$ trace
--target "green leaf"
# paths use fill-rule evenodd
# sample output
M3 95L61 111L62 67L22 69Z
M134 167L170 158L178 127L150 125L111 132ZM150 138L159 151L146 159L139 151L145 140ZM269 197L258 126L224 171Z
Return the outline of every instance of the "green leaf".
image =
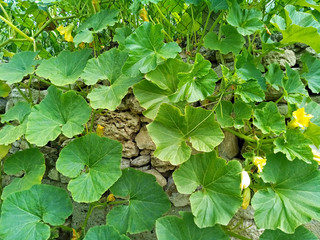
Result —
M217 239L222 240L226 240L230 239L225 233L219 225L215 225L214 227L204 228L199 228L194 222L192 213L188 212L179 212L182 218L175 216L167 216L160 218L156 221L156 232L158 240L182 240L180 239L187 240L213 240Z
M0 144L4 144L5 145L10 144L14 142L20 138L26 131L27 118L31 111L31 108L29 104L25 102L18 102L15 106L9 109L1 118L1 122L3 123L7 122L8 123L11 121L18 121L19 124L15 126L16 125L5 125L0 131Z
M72 178L68 185L68 189L72 194L73 199L78 202L93 202L99 200L102 194L106 191L118 180L121 175L120 167L122 147L120 143L114 140L96 135L97 134L88 134L83 137L76 139L66 146L61 152L57 161L56 166L57 170L67 177Z
M80 32L86 29L93 30L93 32L99 32L107 28L107 26L113 26L118 20L118 18L119 10L113 9L106 9L104 10L99 12L86 19L80 26L77 30L77 32Z
M48 185L34 185L31 189L20 192L13 193L6 198L3 202L1 210L0 229L0 237L1 237L7 240L15 240L19 239L30 240L47 240L50 236L50 228L49 224L52 226L57 226L62 225L67 217L71 215L72 211L72 206L71 201L66 191L60 188Z
M169 161L171 164L176 165L180 164L188 160L191 154L191 148L187 145L187 141L191 143L193 148L199 151L210 152L223 141L224 136L217 122L215 121L213 112L205 110L201 108L194 108L186 105L185 115L182 115L180 110L177 108L168 104L162 104L160 107L157 115L153 122L147 126L149 133L157 147L154 153L155 156L164 161Z
M84 49L84 50L73 52L68 51L70 50L62 51L57 57L53 57L47 60L43 60L42 62L36 71L37 75L49 79L53 84L58 86L62 86L73 83L77 81L86 65L87 60L91 53L91 49Z
M236 0L229 0L229 7L230 9L227 18L228 23L233 26L236 27L239 33L244 36L253 34L254 33L258 30L262 30L263 28L262 16L262 12L257 9L242 9Z
M238 129L244 126L244 124L245 120L249 120L251 118L252 112L250 105L249 105L245 103L240 100L238 100L233 104L229 101L221 101L216 110L216 114L218 123L224 128L229 127L233 127L233 126Z
M144 22L144 24L137 28L134 33L129 36L125 41L126 48L129 52L129 57L125 65L123 70L125 74L129 76L133 76L137 75L141 72L143 73L147 73L155 69L159 65L166 61L165 60L176 57L177 53L181 51L180 47L174 42L167 43L163 43L164 38L164 34L162 32L162 27L160 24L154 25L148 22Z
M226 54L230 52L231 52L236 55L239 54L239 53L242 48L245 41L241 34L239 34L237 30L233 27L229 25L224 25L220 28L221 36L220 38L217 33L213 32L210 32L205 36L204 41L204 46L212 50L219 50L222 54Z
M288 64L286 64L286 78L283 79L283 81L282 85L284 89L286 94L284 98L287 101L292 104L298 104L302 102L303 98L303 96L308 96L308 94L306 90L304 85L300 79L300 76L298 72L290 68Z
M302 6L309 7L315 9L319 12L320 12L320 7L318 3L314 2L314 0L298 0L294 3Z
M319 147L320 145L320 126L318 126L312 123L310 123L309 126L304 133L304 136L311 140L313 144L317 147Z
M312 47L316 52L320 53L320 44L319 46L320 38L320 24L312 15L312 14L300 11L296 11L295 7L291 5L286 5L284 9L285 13L285 18L278 15L276 15L271 19L271 23L277 28L277 30L281 32L283 36L281 43L286 44L294 43L299 42L304 43Z
M0 80L6 81L8 85L9 84L17 83L21 81L22 81L23 77L34 72L34 68L36 64L35 60L34 59L38 52L34 52L24 51L26 52L21 52L14 55L12 59L8 63L4 63L0 64Z
M312 144L312 142L308 139L297 129L289 129L285 134L285 136L281 138L276 139L274 142L275 146L276 146L274 150L275 153L280 152L284 153L288 159L288 160L292 161L296 158L297 158L307 163L311 163L313 160L313 154L311 148L308 146Z
M11 148L11 145L0 145L0 160L2 160L8 153Z
M269 239L276 240L318 240L318 238L311 232L304 227L302 226L301 226L297 228L293 234L287 234L279 230L272 230L266 229L260 237L259 240L271 240Z
M320 126L320 104L317 103L313 101L310 101L310 102L303 104L299 107L304 107L307 114L309 114L313 115L313 118L311 118L311 122L319 126Z
M271 154L267 155L267 163L260 175L264 182L272 184L271 186L266 189L260 190L255 194L252 200L252 205L255 210L255 222L258 228L277 229L277 228L287 233L294 233L295 229L302 224L309 222L311 219L320 220L320 191L319 187L320 181L320 173L317 169L319 165L314 161L310 164L298 160L288 161L284 154L279 153L277 154Z
M246 82L245 82L240 85L237 85L235 92L235 94L238 94L244 102L248 103L253 102L260 102L264 100L265 96L264 92L259 84L256 80L250 80Z
M147 174L131 168L122 169L122 176L110 189L115 196L127 199L128 205L114 206L107 216L107 223L115 227L121 233L129 233L133 234L145 231L150 231L159 217L168 211L170 207L170 203L166 194L165 194L153 175Z
M23 178L16 178L7 186L3 190L1 197L4 200L9 194L25 190L30 189L33 185L40 184L43 176L45 172L45 161L44 157L40 151L36 148L30 148L32 149L27 149L23 151L19 151L5 160L4 165L4 172L9 175L19 174L22 170L23 174Z
M126 26L125 27L117 28L115 30L115 35L113 39L113 41L117 41L119 45L118 48L118 49L123 50L125 49L125 42L126 38L132 34L132 31L130 27Z
M176 102L185 100L188 102L193 102L203 100L214 92L215 88L215 84L218 80L217 74L211 69L211 65L210 61L204 59L204 58L201 54L197 54L196 57L195 62L192 68L189 72L184 72L177 74L180 81L178 87L177 93L170 97L171 101Z
M74 91L70 91L63 93L54 86L50 86L48 89L48 94L41 102L41 103L33 107L32 111L28 118L26 137L29 142L38 146L43 146L55 139L62 133L67 137L70 138L82 132L84 128L83 125L90 119L91 109L82 97L77 95Z
M282 82L284 77L284 74L280 67L281 66L277 63L274 63L267 66L268 70L265 76L266 81L271 85L274 89L279 90L279 87L282 86Z
M205 0L205 2L206 2L208 6L210 11L218 12L220 10L224 10L228 9L228 5L226 0Z
M101 240L105 239L120 240L130 240L127 236L123 235L120 235L118 231L112 226L106 225L102 226L96 226L89 229L84 239L85 240Z
M90 31L91 30L85 29L80 32L74 37L73 41L76 47L82 42L86 43L90 43L93 42L94 38L92 32Z
M320 60L311 56L310 54L305 54L301 57L301 61L303 62L305 68L305 72L302 75L302 77L306 79L309 87L313 93L319 93L320 91L320 80L319 82L320 74Z
M254 115L255 119L254 118L253 124L261 130L263 134L267 134L272 133L278 135L286 131L285 118L285 117L281 115L276 104L273 102L268 102L261 108L263 109L257 109L254 111Z
M181 165L180 168L173 173L173 178L179 192L185 194L191 194L190 199L192 213L195 217L194 222L201 228L213 226L218 223L226 226L243 202L240 195L241 169L242 170L241 164L237 161L229 161L227 165L225 160L216 156L216 152L214 151L209 153L203 153L191 156L189 160Z
M0 97L4 98L8 97L9 93L10 93L11 89L6 83L0 82Z

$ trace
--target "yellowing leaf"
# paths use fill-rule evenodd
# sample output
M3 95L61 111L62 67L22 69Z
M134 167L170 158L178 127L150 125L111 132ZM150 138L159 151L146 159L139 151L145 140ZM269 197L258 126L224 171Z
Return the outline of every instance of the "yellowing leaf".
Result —
M11 145L0 145L0 160L4 158L7 154L11 148Z
M65 34L64 35L65 40L69 42L73 42L73 38L71 34L74 27L74 26L75 25L71 24L69 25L65 27L64 28L61 24L57 29L59 31L60 35L61 35Z

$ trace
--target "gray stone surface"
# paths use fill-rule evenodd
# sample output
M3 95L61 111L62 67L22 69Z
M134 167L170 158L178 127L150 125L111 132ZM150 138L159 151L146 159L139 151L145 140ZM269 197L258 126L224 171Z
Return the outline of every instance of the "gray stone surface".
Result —
M143 155L141 156L140 156L132 160L131 161L131 166L135 167L139 167L149 164L151 159L150 156L151 155Z
M130 167L130 159L122 158L120 168L123 169Z
M56 181L60 181L60 175L58 171L54 168L50 169L48 173L48 177L52 180Z
M287 64L292 67L293 66L296 64L296 57L294 51L286 49L283 53L273 51L268 53L266 56L264 56L262 61L265 66L267 66L273 63L279 63L281 67L281 68L285 69L285 65Z
M176 169L175 168L175 166L174 166L167 161L161 161L161 160L157 158L152 154L151 157L151 164L153 167L154 168L160 172L162 173L172 170Z
M167 184L167 180L157 171L155 169L151 169L144 172L151 174L155 176L156 180L161 187L163 187Z
M135 140L139 149L144 149L155 150L156 148L156 147L149 134L148 133L147 129L145 126L141 128L139 132L135 138Z
M127 141L122 143L123 148L122 152L122 156L126 158L131 158L135 157L139 155L139 150L135 143L132 141Z
M7 98L4 98L0 97L0 114L4 114L6 110L7 100Z
M222 143L218 146L219 154L220 157L230 160L234 158L239 153L238 138L234 135L233 134L226 131L224 133L225 137Z

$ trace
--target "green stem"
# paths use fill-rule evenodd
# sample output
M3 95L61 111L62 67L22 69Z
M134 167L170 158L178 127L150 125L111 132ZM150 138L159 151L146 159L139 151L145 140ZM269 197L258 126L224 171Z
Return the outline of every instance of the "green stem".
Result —
M210 32L212 32L218 23L219 23L223 16L225 12L226 11L222 11L214 22L209 31Z
M61 86L57 86L48 81L45 80L41 78L36 78L39 80L44 83L49 84L47 85L52 85L63 90L69 90L69 88Z
M234 232L230 231L226 229L223 230L230 236L235 237L241 240L253 240L249 238L247 238Z
M0 48L1 48L6 45L10 43L10 42L14 40L10 38L8 39L2 43L0 44Z
M34 35L34 39L35 38L39 35L40 35L43 30L49 25L50 25L50 24L53 20L54 19L50 19L43 25L42 26Z
M281 94L283 95L278 99L274 102L277 104L278 103L284 98L285 94Z
M182 33L173 25L171 23L163 14L161 10L158 6L157 4L154 4L155 7L162 18L168 25L172 27L175 31L181 33L179 34L184 34Z
M96 112L96 110L93 110L91 119L89 132L91 133L93 130L94 120Z
M68 231L73 232L73 229L70 227L62 225L59 225L58 227L64 230Z
M233 130L229 128L225 128L223 129L245 140L249 142L257 142L257 140L247 136L243 134Z
M17 83L14 84L15 86L18 90L20 94L27 102L32 104L33 106L33 102L31 98L31 101L22 91L19 87Z
M202 42L206 32L210 17L212 13L212 12L211 10L208 14L208 15L204 28L202 32L201 37L198 44L197 51L196 50L197 54L200 50Z
M6 17L9 21L11 21L10 17L5 9L0 2L0 7L1 9L4 13Z
M14 25L14 24L0 15L0 19L3 21L18 33L26 39L31 42L35 41L33 40L35 39L31 38L28 36Z

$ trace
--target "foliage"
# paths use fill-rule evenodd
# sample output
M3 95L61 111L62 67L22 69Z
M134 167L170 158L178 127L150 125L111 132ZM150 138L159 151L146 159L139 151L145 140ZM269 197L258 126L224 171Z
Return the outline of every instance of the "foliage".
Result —
M227 239L232 236L247 240L227 225L241 206L245 208L251 205L255 211L254 220L258 227L266 229L259 239L317 239L314 235L302 226L313 219L320 221L320 179L318 167L320 152L320 106L311 96L319 94L320 8L314 1L287 1L211 0L121 0L117 1L77 0L45 1L0 1L0 97L7 98L11 90L16 89L25 100L17 103L1 115L0 146L1 174L14 175L12 182L1 191L0 239L56 239L61 231L71 231L74 239L129 239L129 234L136 234L154 229L158 239ZM163 216L171 208L168 197L152 175L130 168L121 170L122 144L104 136L102 127L95 129L95 118L110 111L117 111L128 93L133 94L145 110L142 115L150 119L147 129L156 147L153 155L178 167L171 175L179 193L189 195L191 212L181 212L179 216ZM47 145L57 146L62 138L70 143L59 146L60 154L55 168L70 180L67 188L74 202L90 203L89 209L81 227L75 230L63 224L72 213L71 199L65 190L41 183L46 169L45 160L40 150ZM267 65L264 59L271 51L280 52L296 43L308 44L314 51L301 55L302 64L293 66L281 61ZM243 147L236 159L227 161L219 156L220 144L226 140L227 132L236 136ZM106 225L88 228L87 223L93 210L98 207L108 210ZM11 147L18 139L28 145L27 149L12 154ZM48 91L43 99L34 97L35 89ZM279 110L279 102L289 110L285 113ZM280 93L275 97L270 97L270 91ZM242 182L242 172L246 173L246 183Z

